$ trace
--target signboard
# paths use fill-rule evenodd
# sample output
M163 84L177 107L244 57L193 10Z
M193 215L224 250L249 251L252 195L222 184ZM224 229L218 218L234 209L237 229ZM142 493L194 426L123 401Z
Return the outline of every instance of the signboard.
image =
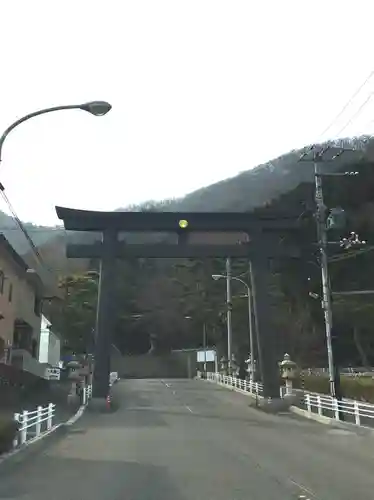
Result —
M201 351L198 351L197 354L197 362L202 362L200 363L209 362L214 362L215 360L215 351L213 350L209 350L203 351L205 350Z
M60 368L47 368L45 372L45 378L49 380L60 380Z

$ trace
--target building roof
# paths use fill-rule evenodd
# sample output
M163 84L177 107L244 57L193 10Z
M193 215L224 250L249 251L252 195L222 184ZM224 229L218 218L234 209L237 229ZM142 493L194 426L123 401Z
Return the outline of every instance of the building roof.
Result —
M0 234L0 248L3 248L5 251L11 258L27 282L36 290L42 293L44 287L41 279L37 272L29 267L22 257L18 254L3 234Z

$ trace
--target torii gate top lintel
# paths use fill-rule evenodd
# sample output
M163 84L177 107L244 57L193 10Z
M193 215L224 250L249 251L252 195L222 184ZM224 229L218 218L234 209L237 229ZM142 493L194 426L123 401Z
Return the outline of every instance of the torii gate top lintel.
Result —
M56 212L59 219L64 221L65 230L88 231L103 231L107 229L112 229L117 231L140 232L146 231L163 232L171 232L185 230L209 232L222 231L233 232L237 231L244 232L251 230L271 230L275 231L299 229L299 222L295 214L285 213L267 213L259 215L246 212L128 212L124 211L112 212L88 211L56 206Z

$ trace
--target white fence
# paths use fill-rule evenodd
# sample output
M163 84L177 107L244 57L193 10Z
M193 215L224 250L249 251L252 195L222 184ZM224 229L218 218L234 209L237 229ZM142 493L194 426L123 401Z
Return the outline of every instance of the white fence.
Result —
M374 404L366 403L348 399L338 400L326 394L310 393L294 390L294 395L300 394L299 405L310 414L317 414L320 416L342 421L360 426L370 427L374 427ZM254 383L234 377L218 374L220 373L207 373L207 380L231 387L235 387L251 394L261 396L263 392L263 386L259 383ZM286 393L286 387L282 386L280 389L280 397L284 397Z
M374 426L374 405L369 403L364 403L354 400L344 399L340 401L327 395L314 393L304 393L303 404L308 412L309 414L316 413L321 416L324 416L338 420L342 420L355 424L359 426L362 425L370 427Z
M14 419L19 425L17 436L13 443L13 447L21 446L31 439L35 438L46 432L51 431L54 425L54 421L56 416L56 404L51 403L45 407L39 406L36 410L30 411L25 410L21 413L17 413L14 415ZM82 405L87 405L89 400L92 396L92 385L84 386L82 398Z
M29 439L38 437L43 433L52 429L56 410L56 404L51 403L45 407L38 406L37 410L31 411L26 410L21 413L17 413L14 415L14 419L19 425L18 434L13 443L14 447L25 444Z
M207 372L207 380L208 380L228 386L237 388L254 395L261 395L263 391L263 387L261 383L249 381L230 376L223 375L218 373L213 373Z

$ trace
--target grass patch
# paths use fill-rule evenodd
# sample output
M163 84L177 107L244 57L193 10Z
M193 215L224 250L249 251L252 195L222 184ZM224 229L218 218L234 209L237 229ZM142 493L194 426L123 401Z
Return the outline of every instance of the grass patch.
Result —
M370 377L348 377L343 375L341 378L341 386L343 397L360 401L364 401L374 403L374 380ZM305 375L304 378L304 387L306 391L328 394L330 393L328 376ZM294 388L301 388L301 379L294 381Z

